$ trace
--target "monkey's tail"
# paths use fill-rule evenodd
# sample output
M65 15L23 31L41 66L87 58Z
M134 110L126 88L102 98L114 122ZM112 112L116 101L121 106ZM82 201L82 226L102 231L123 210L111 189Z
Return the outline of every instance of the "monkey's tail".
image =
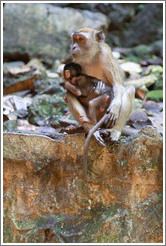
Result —
M105 114L100 120L89 132L87 137L85 141L84 149L83 160L83 174L85 179L86 179L87 173L87 165L88 151L90 140L93 134L104 122L107 116L107 114Z

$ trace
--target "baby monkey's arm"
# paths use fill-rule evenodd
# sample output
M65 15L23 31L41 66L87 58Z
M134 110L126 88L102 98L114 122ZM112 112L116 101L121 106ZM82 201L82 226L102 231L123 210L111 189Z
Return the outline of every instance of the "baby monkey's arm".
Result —
M67 81L66 83L65 81L65 89L69 90L70 92L77 96L81 96L81 90L79 88Z

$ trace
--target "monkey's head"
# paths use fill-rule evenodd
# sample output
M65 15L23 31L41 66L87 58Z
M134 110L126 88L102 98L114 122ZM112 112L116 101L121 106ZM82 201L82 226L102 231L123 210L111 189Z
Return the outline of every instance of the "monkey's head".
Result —
M65 65L64 68L63 73L63 77L64 81L69 81L70 83L70 80L74 77L81 75L82 69L80 65L76 63L69 63Z
M76 32L72 33L71 37L72 37L71 51L73 58L77 60L77 59L81 60L82 59L83 61L83 58L89 56L89 58L93 58L99 51L100 47L100 43L104 41L105 40L105 36L103 32L104 31L99 31L94 29L88 28L81 28Z

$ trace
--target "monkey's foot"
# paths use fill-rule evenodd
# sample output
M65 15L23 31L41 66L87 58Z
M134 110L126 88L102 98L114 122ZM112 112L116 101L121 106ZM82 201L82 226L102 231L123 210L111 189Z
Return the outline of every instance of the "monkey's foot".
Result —
M93 133L93 135L98 142L101 146L105 146L104 140L103 139L100 134L100 132L101 131L97 130Z
M79 121L81 124L84 123L94 124L95 123L91 122L89 118L83 115L80 115L79 117Z
M110 141L113 143L118 141L121 134L122 133L118 130L114 129L104 129L100 130L100 133L102 137L103 137L106 142L110 143Z
M110 132L110 137L112 141L118 141L119 137L120 137L121 133L120 131L115 129L111 129Z

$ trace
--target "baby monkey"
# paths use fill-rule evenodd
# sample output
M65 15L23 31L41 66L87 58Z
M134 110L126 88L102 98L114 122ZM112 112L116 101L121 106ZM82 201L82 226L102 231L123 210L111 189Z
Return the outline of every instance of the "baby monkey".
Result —
M65 65L63 73L63 77L65 84L65 88L75 95L76 95L78 99L87 110L87 117L80 115L79 119L81 123L86 122L91 123L95 125L89 132L85 142L83 160L84 177L86 180L87 172L87 160L89 143L91 138L93 134L98 128L102 126L106 119L108 114L107 109L111 102L113 98L113 89L98 79L96 78L82 73L82 69L80 65L75 63L70 63ZM100 84L99 89L96 87ZM101 119L97 123L98 118Z
M82 115L79 116L80 123L87 122L91 124L96 124L99 116L100 119L104 114L109 105L113 98L113 89L98 79L96 78L82 73L82 69L80 65L76 63L69 63L65 65L63 73L63 77L65 84L65 88L75 95L76 95L81 104L86 108L88 117L86 117Z

